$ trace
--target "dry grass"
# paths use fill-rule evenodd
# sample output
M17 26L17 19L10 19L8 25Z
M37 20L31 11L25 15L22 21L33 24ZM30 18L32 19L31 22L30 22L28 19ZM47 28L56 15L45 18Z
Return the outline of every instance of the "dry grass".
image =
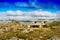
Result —
M24 32L22 32L24 29L27 29L28 26L19 22L19 21L14 21L13 19L12 21L4 24L2 24L0 25L0 29L3 29L4 30L2 33L0 32L1 35L0 35L1 40L6 40L6 39L12 38L13 36L18 38L28 39L28 40L38 40L38 39L41 39L41 40L47 40L48 38L51 38L53 35L57 35L58 37L60 37L59 35L60 35L60 31L57 28L53 29L52 23L51 24L49 24L49 26L47 28L40 28L39 30L36 29L36 30L34 30L28 33L24 33ZM8 29L6 30L6 28ZM52 29L51 28L52 27ZM55 23L56 24L56 23ZM57 26L57 25L56 25ZM56 33L56 34L55 34Z

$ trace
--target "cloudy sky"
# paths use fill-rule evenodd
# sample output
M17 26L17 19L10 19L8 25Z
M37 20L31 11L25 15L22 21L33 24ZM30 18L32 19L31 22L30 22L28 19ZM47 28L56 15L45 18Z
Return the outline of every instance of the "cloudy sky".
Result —
M42 19L55 19L60 17L60 0L0 0L0 20L8 20L12 19L19 20L34 20L37 19L35 20Z

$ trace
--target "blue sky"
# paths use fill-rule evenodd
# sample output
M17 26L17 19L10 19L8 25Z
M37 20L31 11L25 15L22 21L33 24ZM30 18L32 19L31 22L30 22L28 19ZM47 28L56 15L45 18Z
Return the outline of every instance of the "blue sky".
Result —
M45 11L55 12L60 10L59 6L60 8L60 0L0 0L0 10L1 8L0 13L1 11L14 10L19 10L26 11L30 10L28 11L41 9ZM26 6L22 6L23 5L27 5ZM18 5L22 5L20 6ZM38 7L35 7L36 6Z
M43 18L51 17L51 18L56 18L57 15L59 15L60 16L59 14L60 14L59 12L60 11L60 0L0 0L0 14L1 16L0 16L0 19L6 18L5 19L11 19L12 18L12 19L19 19L19 18L22 19L22 20L26 18L27 20L30 20L30 19L41 19L42 16ZM13 17L14 15L18 15L19 17ZM8 15L11 15L11 16L8 16ZM53 15L54 17L52 17ZM35 12L37 12L35 13ZM36 14L36 15L35 15ZM49 14L50 14L50 15ZM21 17L21 18L20 17ZM25 17L25 18L24 18Z

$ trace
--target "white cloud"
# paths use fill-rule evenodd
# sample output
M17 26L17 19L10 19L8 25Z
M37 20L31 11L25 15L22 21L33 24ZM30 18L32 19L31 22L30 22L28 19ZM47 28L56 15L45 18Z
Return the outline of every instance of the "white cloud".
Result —
M16 12L17 15L23 15L23 12L18 10Z
M24 3L19 2L17 2L14 4L18 7L29 7L29 5L28 4L23 2Z
M55 12L57 13L57 17L60 17L60 11Z
M8 16L9 15L22 15L24 13L22 11L18 10L16 11L8 11L6 12Z
M28 15L26 16L31 15L29 16L33 15L37 16L41 16L46 17L44 16L52 17L56 16L56 13L54 13L46 11L40 11L38 10L30 12L23 12L19 10L15 11L7 11L6 13L10 15Z
M57 14L55 13L50 12L46 11L38 10L30 12L23 12L19 10L15 11L9 11L5 12L2 14L0 14L1 15L5 14L4 15L6 16L0 16L0 19L9 19L22 20L28 20L37 19L35 20L40 19L55 19ZM13 16L16 15L18 16ZM10 16L9 17L9 15L10 15ZM36 16L37 16L37 17L36 18Z
M34 18L30 16L18 16L14 18L22 20L29 20Z
M15 15L15 12L13 11L7 11L6 13L10 15Z
M41 7L34 2L30 2L30 4L29 4L22 2L23 3L19 2L16 2L15 5L17 7L27 7L25 8L29 7L28 8L32 7L36 8L40 8Z
M46 11L35 11L33 12L35 16L36 15L47 16L51 17L56 16L56 14Z

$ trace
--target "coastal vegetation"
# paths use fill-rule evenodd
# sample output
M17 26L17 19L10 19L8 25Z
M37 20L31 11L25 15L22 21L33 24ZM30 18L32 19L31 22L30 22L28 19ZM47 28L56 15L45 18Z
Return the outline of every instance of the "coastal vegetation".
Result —
M11 20L13 21L7 22L9 23L0 24L0 40L8 40L12 38L12 37L16 37L18 39L16 40L22 39L27 40L25 39L32 40L40 40L38 39L42 40L46 40L49 39L54 36L58 37L59 39L60 37L60 21L54 21L45 25L48 26L46 28L44 27L38 29L38 31L36 28L36 30L26 28L29 27L25 24L21 23L22 22ZM27 30L26 29L29 30L33 30L28 32L27 33L23 31Z

